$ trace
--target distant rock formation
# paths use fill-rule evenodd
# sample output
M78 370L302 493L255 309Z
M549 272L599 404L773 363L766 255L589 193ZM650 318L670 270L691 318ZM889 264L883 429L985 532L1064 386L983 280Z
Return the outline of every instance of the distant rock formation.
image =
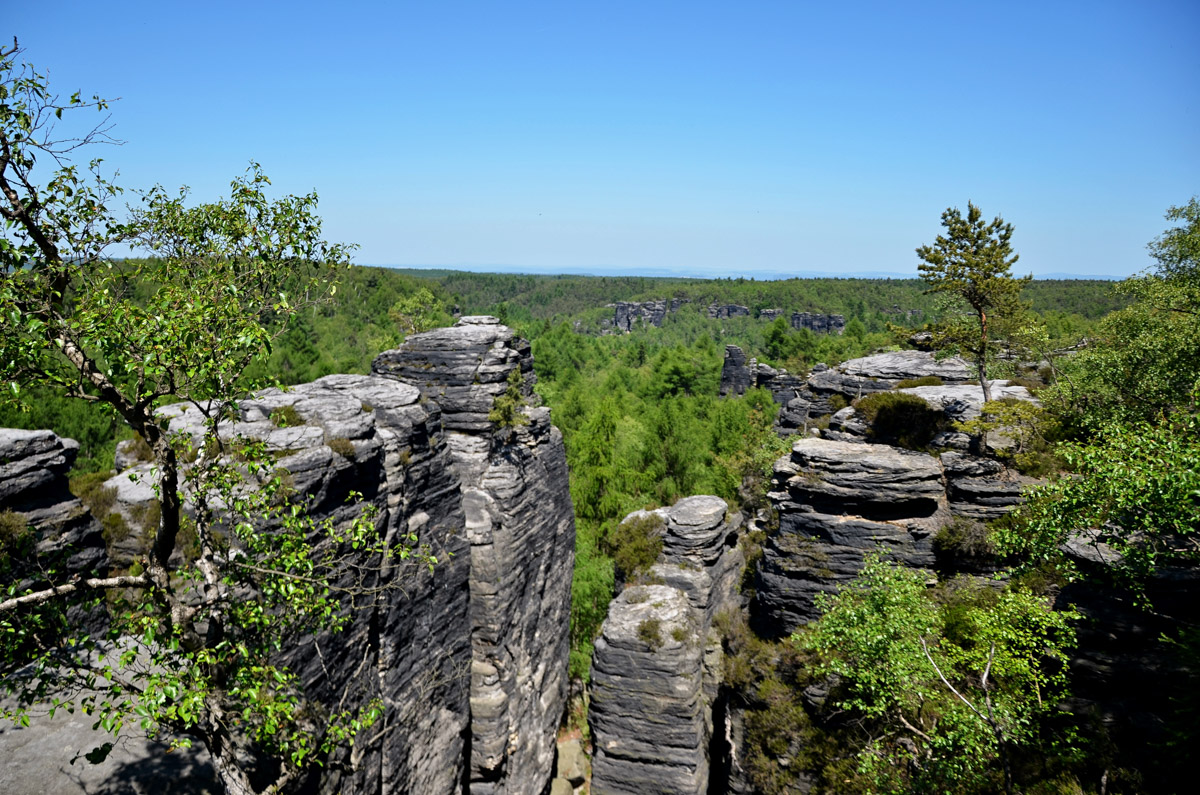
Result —
M785 316L784 310L779 308L772 308L768 309L762 309L759 314L759 318L767 322L773 322L776 318Z
M711 319L724 319L739 316L751 316L751 310L746 306L731 304L720 304L714 303L709 306L707 310L707 316Z
M741 395L748 389L761 387L769 389L778 403L784 403L795 396L796 391L805 384L804 378L760 363L753 357L747 361L744 351L737 345L727 345L721 375L719 390L720 396Z
M814 314L806 312L793 312L790 318L790 326L795 329L806 329L815 333L827 334L831 333L839 335L843 334L845 327L845 319L843 315L837 314Z
M682 305L689 302L687 298L675 298L667 300L659 300L643 302L618 302L608 305L614 309L613 328L620 333L630 333L635 325L639 323L647 324L656 327L661 327L664 319L668 313L677 311Z

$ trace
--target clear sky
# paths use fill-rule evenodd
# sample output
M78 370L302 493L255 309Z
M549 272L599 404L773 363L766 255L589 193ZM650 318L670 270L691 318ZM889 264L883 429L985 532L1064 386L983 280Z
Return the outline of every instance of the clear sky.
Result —
M1 35L18 35L27 60L48 69L57 90L122 98L113 107L114 132L126 145L100 152L129 186L191 186L197 199L215 199L253 158L282 192L318 191L328 238L360 244L359 263L581 273L676 273L705 276L916 273L915 247L936 237L942 210L971 202L1014 223L1019 273L1125 276L1148 266L1145 244L1165 227L1164 210L1200 192L1200 9L1197 0L973 3L823 2L406 2L66 2L5 2Z

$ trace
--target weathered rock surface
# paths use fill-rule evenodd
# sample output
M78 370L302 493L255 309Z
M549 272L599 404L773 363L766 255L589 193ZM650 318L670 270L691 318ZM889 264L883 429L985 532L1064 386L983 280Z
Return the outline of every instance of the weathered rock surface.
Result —
M77 455L79 446L74 440L61 438L49 430L0 429L0 511L12 511L37 533L31 558L17 562L15 569L18 575L28 567L36 568L38 561L51 562L74 572L84 573L103 570L107 565L104 541L98 523L69 490L67 474Z
M675 299L643 302L619 302L609 305L614 308L613 328L622 333L630 333L636 324L641 323L660 328L667 313L677 311L683 304L688 302L687 299L673 298Z
M744 394L747 389L762 387L770 390L775 401L781 405L796 397L797 392L804 387L805 381L803 377L788 373L758 362L755 358L747 359L742 349L735 345L727 345L721 373L720 392L722 396Z
M732 317L741 316L747 317L751 315L751 310L746 306L731 304L718 304L714 303L707 308L707 316L711 319L724 319Z
M836 393L849 400L868 394L891 389L902 380L933 376L940 378L947 384L965 383L970 376L966 363L957 357L937 361L931 353L919 351L900 351L879 354L847 361L835 367L811 375L806 385L814 398L827 398Z
M692 608L681 591L661 584L630 587L614 600L596 643L592 669L593 683L589 717L595 746L591 790L596 795L641 795L648 792L699 795L707 791L709 771L707 756L708 736L702 685L703 649L695 640L696 630Z
M727 345L722 367L719 391L721 396L732 395L742 395L747 390L756 386L751 377L749 362L742 348L736 345Z
M757 598L751 619L759 634L778 637L817 617L814 599L820 592L834 592L861 570L866 555L880 548L891 558L919 568L933 565L932 535L949 518L941 463L931 456L881 445L802 438L795 440L792 453L776 462L770 499L779 517L779 528L766 539L757 574Z
M656 710L639 715L631 705L646 703L646 687L657 687L661 673L653 673L649 686L630 670L628 680L617 677L606 680L607 707L602 707L601 720L592 722L593 737L597 747L595 775L603 771L602 789L597 789L597 778L592 778L594 792L694 792L708 776L707 760L702 773L674 779L666 789L653 789L661 775L657 768L683 758L708 760L708 740L714 731L714 708L719 696L722 651L720 640L712 628L716 614L739 607L738 583L745 559L736 539L743 520L741 514L729 515L727 503L714 496L693 496L677 501L673 506L631 513L623 522L653 514L663 521L663 550L650 572L658 602L665 593L691 607L689 621L671 628L672 637L691 651L670 659L681 666L678 674L690 682L696 677L693 655L699 662L700 705L698 715L701 731L686 736L697 745L684 750L679 741L672 743L667 760L647 757L632 765L623 754L627 737L655 737L663 719ZM618 650L597 643L593 667L594 683L598 666L618 670L629 650L617 643ZM613 602L605 625L618 635L637 611L619 599ZM625 590L627 603L640 604L642 591L636 587ZM601 746L613 751L607 755L612 764L600 767ZM596 711L598 685L594 684L591 710ZM605 709L618 718L606 717ZM649 620L663 620L653 614Z
M526 424L496 431L485 417L513 371L522 373L522 393L530 399L534 378L528 344L492 318L463 318L452 328L412 335L399 350L379 355L372 371L402 378L420 378L422 394L446 412L447 437L460 483L470 549L471 725L470 792L485 794L539 792L550 780L554 758L554 735L566 701L570 595L574 555L574 519L568 490L565 451L560 433L550 423L548 409L525 409Z
M784 310L780 308L769 308L760 310L759 318L767 322L772 322L777 318L786 316Z
M379 531L394 540L413 532L439 559L432 571L415 564L394 567L374 584L379 594L342 635L310 639L284 653L317 698L353 705L377 698L385 705L384 717L371 731L377 739L325 768L317 788L324 792L537 793L549 788L555 749L554 732L565 705L574 527L562 440L544 408L523 408L527 424L497 430L485 419L514 369L523 374L522 388L527 397L533 380L529 346L491 318L463 318L456 327L411 336L403 348L380 355L371 376L332 375L285 391L267 390L241 403L239 417L222 429L266 441L316 516L347 522L357 510L345 502L352 489L379 510ZM44 477L31 465L22 465L0 485L45 503ZM66 471L70 455L40 435L20 442L42 457L40 467ZM200 411L180 405L165 409L173 430L199 438L205 428ZM121 486L116 507L132 511L146 498L125 473L109 483ZM280 428L271 417L289 406L303 424Z
M983 404L983 389L976 384L948 384L941 386L907 387L896 391L921 397L932 408L942 410L950 421L963 422L975 419L980 416ZM1020 400L1036 404L1038 402L1025 387L1012 385L1006 380L994 380L989 382L993 400L1012 399Z
M793 312L790 318L790 325L795 329L807 329L816 333L831 333L840 335L844 332L845 324L845 316L838 314L816 314L805 312Z
M373 374L396 379L412 385L442 408L446 430L485 434L492 427L487 417L497 397L507 389L506 380L516 365L521 367L524 394L529 395L535 382L528 342L518 339L510 329L489 316L462 317L454 326L411 335L400 349L381 353L372 364Z

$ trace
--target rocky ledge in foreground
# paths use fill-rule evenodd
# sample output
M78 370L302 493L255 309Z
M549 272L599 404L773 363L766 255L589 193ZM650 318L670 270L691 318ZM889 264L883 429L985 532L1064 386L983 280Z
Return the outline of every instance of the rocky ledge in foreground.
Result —
M641 795L652 792L667 795L701 795L707 791L709 770L707 758L708 730L706 726L702 681L703 650L696 640L696 627L692 609L684 593L666 585L646 585L627 588L612 604L596 644L592 670L593 682L589 718L595 742L591 790L594 795Z

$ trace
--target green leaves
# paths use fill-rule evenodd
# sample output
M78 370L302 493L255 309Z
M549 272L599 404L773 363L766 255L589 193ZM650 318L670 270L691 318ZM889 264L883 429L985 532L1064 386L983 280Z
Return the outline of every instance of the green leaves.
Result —
M822 617L792 639L817 657L817 676L835 677L831 697L871 739L859 757L859 770L880 792L998 792L1002 746L1038 748L1040 722L1055 715L1066 684L1066 662L1074 644L1073 613L1053 611L1043 598L1017 591L994 592L984 586L929 590L922 573L888 563L875 555L859 575L837 595L821 597Z
M1108 546L1111 569L1140 594L1147 578L1163 566L1200 560L1200 546L1195 542L1200 534L1200 419L1194 410L1180 410L1155 422L1132 423L1110 422L1091 441L1061 445L1059 451L1075 474L1034 489L1011 522L996 537L1002 549L1037 563L1059 559L1061 546L1073 536L1081 536L1085 545Z

